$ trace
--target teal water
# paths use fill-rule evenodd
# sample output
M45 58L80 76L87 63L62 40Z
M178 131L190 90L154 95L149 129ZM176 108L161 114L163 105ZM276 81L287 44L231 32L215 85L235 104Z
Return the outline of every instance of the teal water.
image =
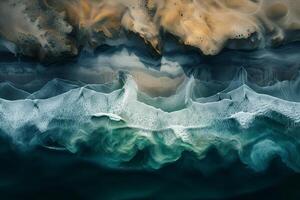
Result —
M0 131L1 135L0 148L0 189L3 199L230 199L263 199L269 197L273 199L298 199L299 193L297 192L300 166L299 148L300 98L298 45L294 44L273 50L263 50L251 52L233 51L225 51L215 58L207 58L198 54L192 49L172 49L161 58L156 58L145 52L126 47L103 48L97 55L84 54L75 61L49 66L29 60L3 56L0 63ZM140 89L146 80L150 86L160 81L160 86L167 89L154 93L155 87ZM184 77L182 82L174 90L173 85L178 77ZM137 79L136 71L142 74Z

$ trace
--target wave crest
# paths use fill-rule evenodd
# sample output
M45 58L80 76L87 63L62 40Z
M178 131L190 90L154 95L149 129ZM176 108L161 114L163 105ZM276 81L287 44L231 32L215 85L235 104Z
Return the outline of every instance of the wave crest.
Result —
M125 82L117 81L109 85L115 90L107 91L107 85L87 85L81 86L74 83L56 79L48 83L45 87L23 99L12 101L0 99L1 132L10 135L15 141L26 149L36 146L42 146L55 150L67 150L74 153L83 153L110 167L123 167L156 169L180 159L184 152L190 152L199 160L205 158L206 154L210 149L215 148L224 159L224 162L232 162L236 154L242 162L258 172L267 168L270 161L275 157L279 157L287 166L296 171L300 170L299 149L299 143L300 103L289 101L276 97L258 93L245 84L243 78L236 78L224 92L219 92L214 96L195 98L194 92L199 84L193 84L196 80L192 78L183 84L174 95L167 97L151 97L139 91L135 81L130 75L126 75ZM142 152L147 155L138 164L132 161ZM121 84L120 88L111 86Z

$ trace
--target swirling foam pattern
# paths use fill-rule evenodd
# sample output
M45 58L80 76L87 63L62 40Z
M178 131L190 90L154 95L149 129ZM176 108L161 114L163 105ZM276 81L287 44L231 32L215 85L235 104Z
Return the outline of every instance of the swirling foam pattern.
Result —
M216 199L232 197L275 185L291 174L297 176L300 169L299 147L300 117L300 70L299 43L294 43L273 49L264 49L252 51L225 50L212 58L199 54L198 50L178 44L174 38L167 36L165 40L163 55L158 56L152 52L136 37L129 38L124 42L101 46L97 51L88 52L84 49L78 58L60 63L45 65L31 59L12 55L16 46L11 42L0 40L0 63L0 193L12 198L7 199L35 199L40 193L58 191L62 193L54 193L53 198L69 199L61 195L72 194L80 199L140 199L144 198L161 199ZM278 192L272 195L277 197Z
M197 98L192 95L197 86L193 78L189 79L176 95L163 98L153 98L139 92L136 84L130 75L127 75L123 86L112 91L106 91L104 85L86 85L82 87L60 80L52 81L34 94L19 100L11 101L1 99L0 104L1 131L13 138L15 142L27 147L38 145L57 150L66 150L77 153L87 148L106 165L112 167L120 167L134 158L138 152L144 150L149 153L149 157L140 165L130 167L157 169L165 164L174 162L180 158L183 152L192 152L194 156L200 159L204 158L208 150L213 147L227 160L232 159L233 152L236 151L241 161L253 169L259 171L266 169L271 159L277 156L289 167L298 172L300 168L299 147L300 104L296 102L291 102L256 92L248 86L240 82L235 82L235 87L229 86L226 91L207 98ZM59 91L59 87L64 89L60 92L52 94L53 91ZM144 102L143 99L148 99L148 104Z

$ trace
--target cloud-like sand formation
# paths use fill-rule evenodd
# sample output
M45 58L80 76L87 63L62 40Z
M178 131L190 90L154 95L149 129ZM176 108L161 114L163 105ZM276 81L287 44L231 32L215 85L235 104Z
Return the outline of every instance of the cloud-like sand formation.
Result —
M199 48L205 55L215 55L225 47L241 49L251 49L260 47L277 45L286 42L294 41L300 39L300 2L296 0L277 0L273 1L263 0L209 0L205 1L197 0L105 0L77 0L73 1L65 0L45 0L41 1L33 0L6 0L0 2L0 33L2 37L18 45L18 53L42 58L49 57L57 57L65 55L76 55L79 49L86 46L94 48L106 42L107 39L116 39L124 37L129 32L136 33L155 49L159 53L163 48L163 41L161 36L166 32L170 33L178 38L178 40L187 45Z
M52 195L51 199L64 198L72 194L94 199L214 199L229 198L242 199L239 195L250 194L265 188L269 191L291 175L299 177L300 167L300 42L293 42L299 40L299 0L267 0L261 1L239 0L201 0L196 1L162 0L92 0L0 0L0 172L0 190L2 199L35 199L36 194L44 196L61 187L65 192ZM16 198L6 197L5 193L12 193ZM271 198L282 192L276 189ZM83 165L92 165L95 172ZM290 185L297 191L294 182L294 178ZM56 181L57 177L61 178L61 185ZM95 186L95 191L91 190L91 185Z

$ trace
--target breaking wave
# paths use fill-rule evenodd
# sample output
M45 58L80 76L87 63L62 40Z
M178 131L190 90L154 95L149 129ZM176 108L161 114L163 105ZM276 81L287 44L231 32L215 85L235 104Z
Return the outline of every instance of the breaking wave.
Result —
M0 189L19 195L25 186L23 193L35 196L37 191L31 188L31 183L38 186L54 174L60 174L61 178L68 182L66 171L70 171L72 178L77 178L79 182L86 181L95 183L93 194L87 194L90 190L81 184L61 184L63 188L79 191L85 197L90 195L94 197L98 195L103 199L126 199L150 197L161 199L170 199L225 198L255 191L275 184L290 174L296 175L300 169L299 147L300 117L300 70L299 42L272 49L265 49L254 51L223 50L220 54L213 57L202 56L196 49L181 46L171 37L165 39L163 56L159 57L148 51L146 47L134 39L125 45L121 44L105 45L93 52L83 51L77 59L47 65L22 57L17 59L4 48L0 55L0 157L6 158L3 169L19 166L26 169L11 175ZM49 193L49 185L53 187L51 180L41 186ZM81 168L82 162L96 165ZM109 182L113 177L127 181ZM132 188L119 193L131 183ZM5 172L0 165L0 175ZM174 187L179 192L174 194ZM136 187L143 188L138 192ZM21 183L22 187L14 187ZM18 193L13 190L18 188Z
M176 93L168 97L152 97L138 90L138 86L130 74L120 73L120 77L112 83L79 85L79 83L57 79L52 80L39 90L30 94L7 83L1 84L0 117L1 122L0 126L1 132L11 136L14 142L25 148L31 148L37 145L54 150L65 150L75 153L84 153L109 167L121 167L155 169L161 168L165 164L175 162L182 156L183 152L189 152L200 160L205 158L207 152L214 147L223 158L225 162L233 162L237 155L242 162L254 170L259 171L265 170L275 157L279 157L290 168L296 171L300 170L299 148L300 112L300 103L283 99L299 94L294 88L299 89L299 80L295 80L292 88L292 83L276 85L267 88L257 87L246 82L246 70L241 68L236 77L226 89L208 97L197 97L197 92L203 85L193 78L187 78L178 89ZM143 161L138 164L131 162L140 151L148 155ZM278 95L268 95L263 93L272 93ZM4 100L14 98L19 100Z

